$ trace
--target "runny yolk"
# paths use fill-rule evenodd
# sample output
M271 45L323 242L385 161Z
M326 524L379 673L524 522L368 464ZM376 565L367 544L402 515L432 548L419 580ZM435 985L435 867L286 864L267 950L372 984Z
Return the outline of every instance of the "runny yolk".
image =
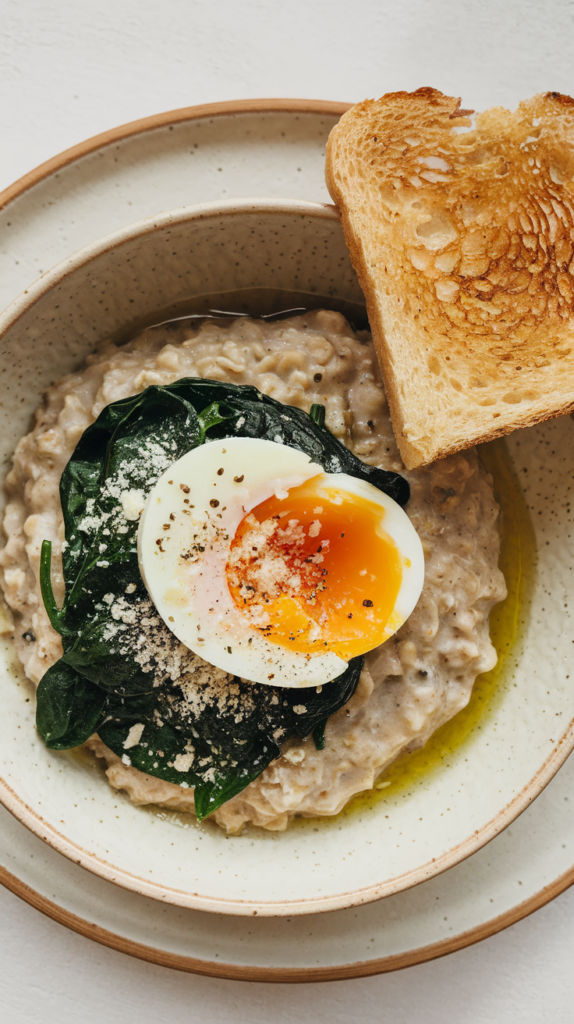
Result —
M394 609L402 578L402 558L393 540L384 530L384 508L352 493L320 486L312 479L300 486L292 488L284 498L273 497L261 503L243 518L234 537L226 570L229 587L234 600L250 620L250 624L273 642L298 652L314 654L332 652L347 660L379 645L400 626Z

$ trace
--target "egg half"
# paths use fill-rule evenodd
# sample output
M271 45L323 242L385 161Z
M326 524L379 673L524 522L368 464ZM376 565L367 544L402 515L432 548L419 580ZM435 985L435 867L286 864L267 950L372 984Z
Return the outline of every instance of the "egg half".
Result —
M424 558L420 539L402 507L368 482L343 474L327 474L303 452L268 440L236 437L202 444L172 464L150 491L138 529L138 555L143 581L160 615L181 642L211 664L246 680L274 686L301 687L322 685L342 674L351 658L373 649L395 633L415 607L424 580Z

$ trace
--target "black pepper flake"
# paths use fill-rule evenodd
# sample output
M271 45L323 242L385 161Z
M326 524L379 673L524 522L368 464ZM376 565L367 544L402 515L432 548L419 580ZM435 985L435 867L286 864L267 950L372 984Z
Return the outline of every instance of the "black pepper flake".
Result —
M318 383L319 382L322 380L322 374L320 373L315 373L314 376L314 381Z
M240 475L242 476L235 476L234 478L234 482L241 483L244 479L244 475Z
M27 631L22 634L23 639L29 642L35 642L36 638L35 634L31 631Z
M219 505L219 500L215 499L211 499L210 502L210 506L214 508L217 508Z
M227 653L231 654L232 652L232 648L229 646L227 646Z
M373 607L373 601L369 599L364 599L363 602L363 606L368 607Z
M353 613L349 613L348 616L349 619L352 619L353 615Z

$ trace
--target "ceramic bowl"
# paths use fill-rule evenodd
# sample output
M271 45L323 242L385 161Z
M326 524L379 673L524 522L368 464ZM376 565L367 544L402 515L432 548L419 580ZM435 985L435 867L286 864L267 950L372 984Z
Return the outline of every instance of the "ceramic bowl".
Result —
M98 875L134 891L166 902L215 912L248 915L305 914L352 906L406 889L455 864L489 841L534 799L565 759L573 744L574 691L569 668L574 637L567 600L573 584L572 523L568 491L574 468L571 419L567 418L511 435L505 457L499 446L484 452L501 488L511 595L497 632L502 666L488 682L478 681L471 711L456 721L407 766L391 776L391 784L332 820L298 822L280 835L254 830L229 838L207 821L198 826L191 817L138 808L108 786L101 770L73 754L48 751L35 734L33 690L16 663L8 635L1 638L0 800L20 821L61 853ZM215 308L264 313L291 306L323 305L343 310L358 324L364 316L362 295L348 257L335 208L318 204L283 200L254 200L189 207L137 223L81 250L41 278L0 317L1 443L6 463L48 384L77 367L104 337L126 337L138 327L189 312Z

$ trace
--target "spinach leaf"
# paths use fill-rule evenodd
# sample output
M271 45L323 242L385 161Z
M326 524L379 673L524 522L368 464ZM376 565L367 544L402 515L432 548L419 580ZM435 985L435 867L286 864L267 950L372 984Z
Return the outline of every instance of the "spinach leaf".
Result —
M271 399L253 388L188 377L166 387L153 386L138 395L109 405L82 436L61 478L60 491L67 540L63 556L65 600L58 609L50 583L51 544L43 544L40 575L43 598L51 621L62 637L64 656L45 675L38 689L37 722L40 735L51 748L63 749L82 743L95 728L108 747L143 771L184 787L194 786L197 815L200 819L247 786L280 752L280 746L289 736L305 737L313 733L317 749L323 748L326 719L348 701L358 682L363 658L351 660L345 673L319 690L275 688L228 678L216 684L225 691L223 700L212 680L205 683L205 663L181 645L157 615L142 581L137 558L138 515L152 486L172 463L199 444L232 436L264 438L302 450L329 473L346 473L369 481L404 506L409 496L409 485L401 476L363 464L324 427L324 406L314 406L310 415Z
M103 712L106 702L106 695L102 690L95 686L61 659L46 672L39 684L37 692L37 724L38 730L47 747L58 750L68 749L79 745L86 741L96 730L103 717Z
M275 688L233 680L233 699L222 706L216 701L207 700L199 712L186 699L184 691L178 685L154 690L148 694L121 700L109 695L106 706L106 719L99 729L100 738L119 756L128 755L133 765L150 774L185 787L195 786L196 813L201 820L205 807L211 812L257 777L271 761L280 755L280 744L291 735L302 739L324 727L328 716L343 707L355 690L364 660L356 657L341 676L324 686L319 695L315 687L298 689ZM126 748L125 743L134 725L144 726L136 745ZM195 687L193 704L197 706L197 696L202 687Z
M322 750L325 746L325 730L327 722L327 719L323 719L314 729L313 732L313 739L317 750Z
M207 699L198 712L196 696L201 695L201 686L194 687L192 704L187 700L183 687L173 684L128 698L103 690L80 675L62 659L45 674L38 688L37 726L47 747L60 750L81 744L97 729L102 740L120 757L128 756L133 765L143 771L186 788L195 787L196 813L200 819L247 786L280 752L280 742L290 736L304 738L312 732L319 750L324 746L324 730L327 717L345 704L355 690L364 660L356 657L342 675L325 686L319 695L316 688L286 689L233 681L233 700L221 707L219 702ZM139 726L139 736L131 744L129 739L133 726ZM317 741L318 730L323 738L322 746Z

